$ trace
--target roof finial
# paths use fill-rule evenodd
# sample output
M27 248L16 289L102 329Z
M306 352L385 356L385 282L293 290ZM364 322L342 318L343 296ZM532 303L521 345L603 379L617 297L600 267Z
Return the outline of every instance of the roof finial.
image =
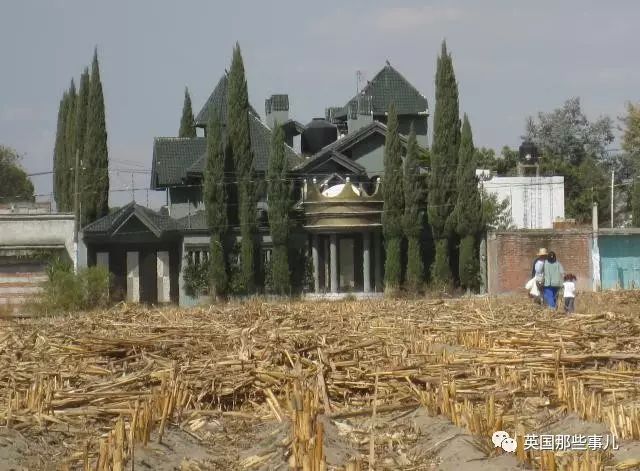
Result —
M391 66L389 60L388 59L385 61L387 66Z

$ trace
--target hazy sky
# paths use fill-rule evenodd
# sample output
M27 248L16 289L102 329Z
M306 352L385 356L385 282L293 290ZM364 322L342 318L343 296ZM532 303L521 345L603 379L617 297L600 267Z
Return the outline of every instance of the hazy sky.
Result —
M0 0L0 144L11 146L24 156L23 164L29 172L50 171L59 100L71 77L78 78L83 67L90 64L94 46L98 47L106 105L110 169L151 169L153 136L175 136L178 130L185 84L190 89L196 114L229 64L234 41L240 42L246 67L251 103L263 114L265 97L273 93L289 93L291 116L302 122L324 115L325 106L342 105L355 93L357 69L369 80L388 60L427 97L433 111L435 63L442 39L446 38L459 84L461 109L470 116L476 145L496 148L519 145L526 116L555 108L572 95L581 97L584 110L593 118L601 114L621 116L626 100L640 100L640 67L636 33L640 1L540 0L533 2L502 0L422 2L418 1L246 1ZM131 174L111 172L111 189L130 188ZM51 192L51 176L33 177L37 193ZM130 190L111 194L112 205L131 200ZM150 176L137 173L134 186L147 189ZM145 203L146 191L138 191L135 199ZM154 207L163 197L150 195Z

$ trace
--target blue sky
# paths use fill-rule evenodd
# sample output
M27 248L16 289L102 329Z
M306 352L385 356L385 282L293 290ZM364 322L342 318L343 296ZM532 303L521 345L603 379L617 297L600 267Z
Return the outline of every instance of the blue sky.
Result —
M593 118L605 113L615 118L623 113L625 101L640 101L640 67L637 58L636 22L640 15L640 3L631 0L611 2L581 0L521 2L512 0L454 1L321 1L184 1L3 0L0 17L0 143L14 148L24 156L23 164L30 173L51 170L58 102L72 75L77 80L84 66L89 65L94 46L98 47L106 105L112 188L125 190L132 184L128 169L150 169L153 137L177 135L185 85L191 90L195 113L199 110L230 61L232 46L239 40L243 52L252 105L263 113L264 99L273 93L289 93L292 117L304 122L323 114L326 106L343 104L355 93L357 69L370 79L388 60L426 96L433 110L435 64L441 41L445 38L452 54L460 91L461 110L470 116L476 145L496 148L519 145L526 116L555 108L571 96L581 96L584 110ZM51 176L34 177L37 194L51 192ZM132 198L129 190L111 194L112 204L121 204ZM149 176L138 172L134 177L136 188L148 187ZM164 197L150 193L150 203L156 207ZM148 192L137 191L136 199L144 203Z

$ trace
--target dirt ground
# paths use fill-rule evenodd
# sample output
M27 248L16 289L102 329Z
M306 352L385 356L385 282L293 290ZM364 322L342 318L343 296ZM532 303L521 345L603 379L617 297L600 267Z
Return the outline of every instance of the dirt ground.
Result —
M406 300L288 303L255 302L189 310L158 309L124 306L106 312L46 318L0 320L0 470L83 469L83 458L94 468L100 441L109 435L117 417L125 417L135 402L148 397L156 412L148 446L136 442L125 466L143 470L289 470L292 432L288 416L289 378L322 376L318 395L324 389L326 410L318 416L324 430L324 453L328 469L341 469L356 457L367 470L372 436L374 441L375 469L482 471L506 471L527 468L515 456L490 445L490 428L504 420L505 431L524 427L527 433L585 435L618 433L620 449L602 454L600 464L587 469L640 469L640 368L640 295L632 293L585 295L574 318L544 312L522 299ZM158 438L162 402L153 402L170 388L167 377L176 378L174 390L185 389L185 407L168 416L160 444ZM479 417L494 400L496 422ZM373 405L395 409L372 416ZM380 386L374 390L374 375L380 376ZM558 454L558 469L564 469L562 454ZM452 394L448 401L442 401L442 394ZM626 424L623 428L612 411Z

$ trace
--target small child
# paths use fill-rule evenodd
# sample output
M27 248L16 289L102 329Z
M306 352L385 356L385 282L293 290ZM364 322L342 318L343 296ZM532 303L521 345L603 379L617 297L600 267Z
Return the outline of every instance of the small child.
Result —
M576 287L575 283L576 279L575 275L569 273L564 276L563 291L565 313L568 314L573 313L575 309L575 301Z

